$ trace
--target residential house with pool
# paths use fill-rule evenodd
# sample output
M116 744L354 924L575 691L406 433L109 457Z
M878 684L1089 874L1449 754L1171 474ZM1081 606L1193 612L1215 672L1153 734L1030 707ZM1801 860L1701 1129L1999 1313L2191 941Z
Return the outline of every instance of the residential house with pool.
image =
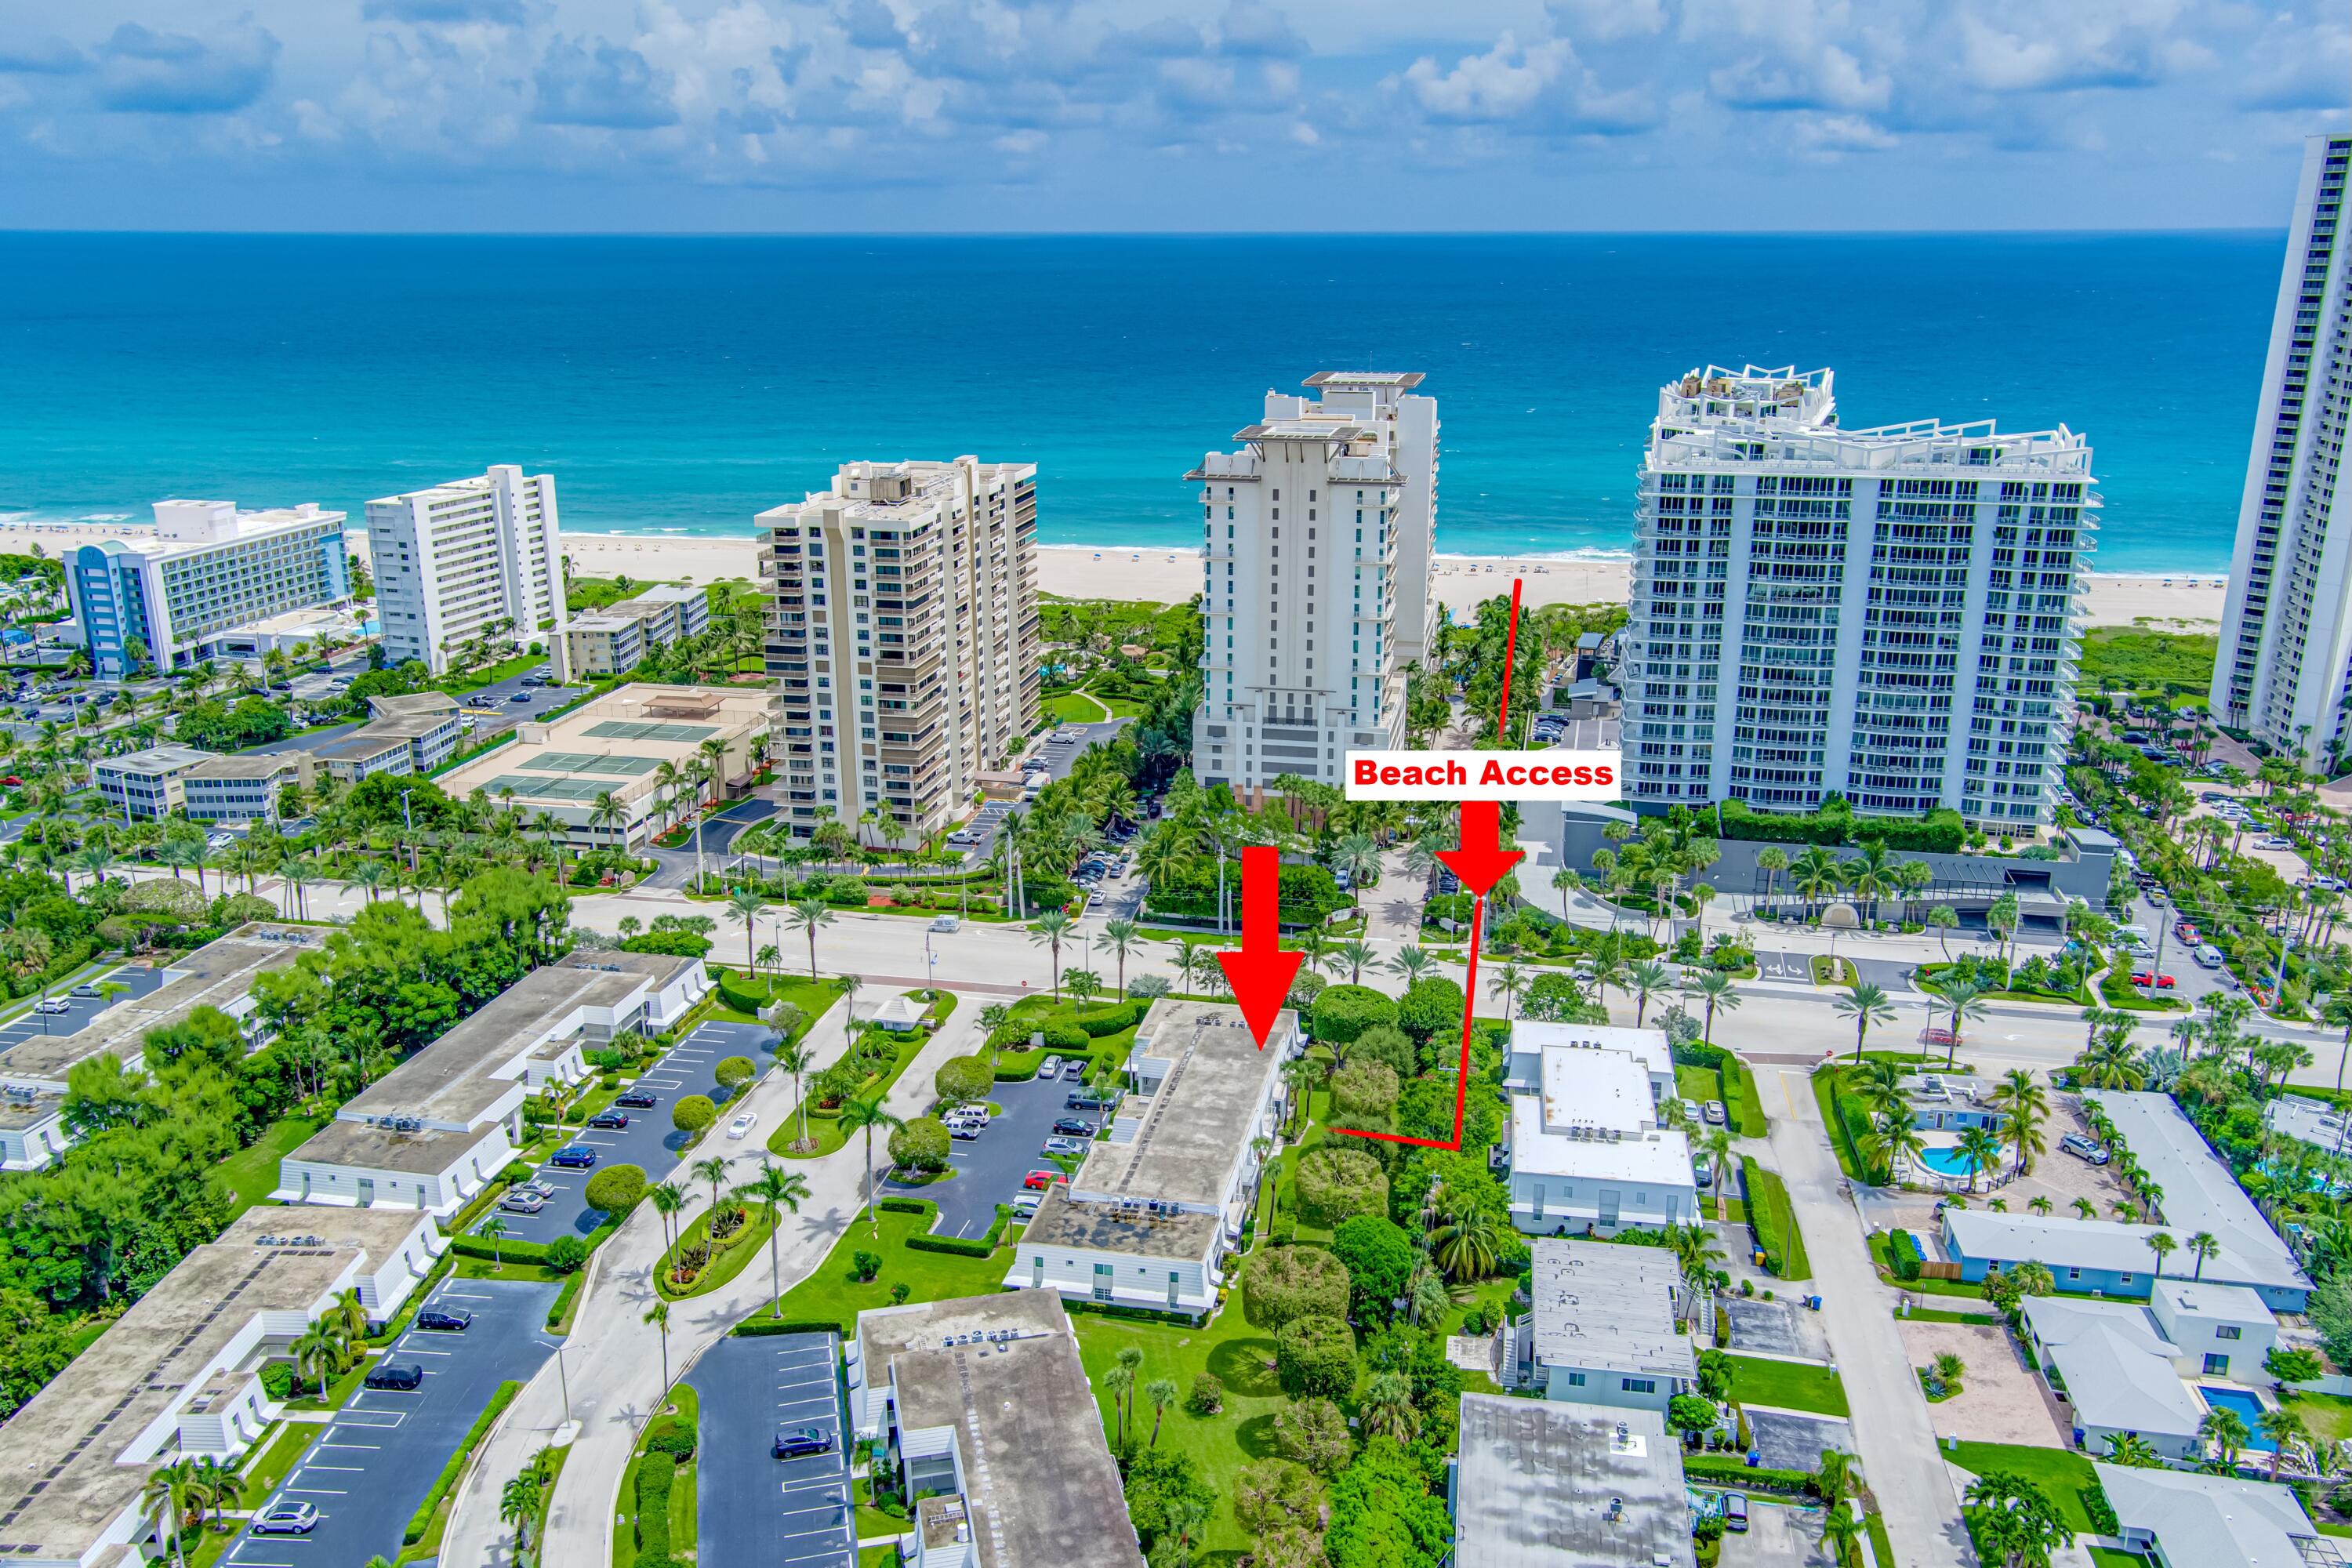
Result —
M2110 1439L2137 1436L2167 1458L2193 1461L2204 1454L2203 1423L2210 1410L2232 1408L2253 1431L2263 1405L2255 1386L2270 1382L2263 1364L2277 1338L2277 1321L2254 1291L2243 1287L2170 1277L2156 1281L2148 1303L2053 1296L2027 1297L2021 1305L2021 1333L2051 1391L2069 1411L2074 1444L2096 1456L2107 1454Z
M2095 1463L2092 1468L2118 1521L2117 1536L2126 1549L2143 1554L2152 1568L2341 1568L2345 1561L2339 1539L2322 1533L2292 1488L2233 1476L2215 1476Z
M1663 1102L1675 1093L1671 1051L1663 1031L1522 1021L1515 1023L1504 1082L1512 1102L1506 1140L1497 1156L1507 1160L1511 1215L1517 1229L1540 1236L1612 1235L1622 1229L1657 1229L1691 1221L1697 1213L1697 1182L1688 1137L1664 1121Z
M504 1168L525 1138L521 1107L530 1096L551 1086L580 1081L589 1071L585 1052L628 1032L655 1033L682 1017L710 984L700 959L621 952L579 952L532 972L341 1107L332 1121L282 1160L275 1199L280 1203L414 1208L442 1217L459 1209Z
M1213 1308L1255 1198L1261 1164L1256 1142L1275 1140L1287 1110L1288 1090L1279 1068L1304 1047L1296 1013L1285 1009L1260 1049L1236 1005L1162 999L1154 1001L1135 1035L1126 1069L1132 1089L1118 1107L1106 1138L1093 1143L1078 1171L1049 1189L1021 1237L1003 1284L1013 1289L1052 1289L1067 1299L1201 1316Z

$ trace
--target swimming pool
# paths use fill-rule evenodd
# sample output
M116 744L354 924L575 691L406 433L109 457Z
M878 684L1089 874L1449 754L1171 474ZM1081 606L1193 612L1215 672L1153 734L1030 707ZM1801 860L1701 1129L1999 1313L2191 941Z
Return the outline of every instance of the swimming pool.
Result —
M2263 1409L2261 1402L2250 1390L2199 1384L2197 1392L2209 1409L2230 1409L2239 1415L2251 1436L2244 1446L2250 1449L2267 1453L2276 1451L2276 1442L2262 1435L2258 1423Z
M1976 1173L1956 1145L1929 1145L1916 1158L1929 1170L1942 1175L1966 1180Z

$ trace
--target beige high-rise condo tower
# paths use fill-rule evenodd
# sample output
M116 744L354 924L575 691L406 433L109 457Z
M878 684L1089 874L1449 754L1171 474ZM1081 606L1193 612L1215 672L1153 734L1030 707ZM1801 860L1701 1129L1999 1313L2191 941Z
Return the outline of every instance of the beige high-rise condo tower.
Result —
M764 663L784 693L779 768L785 821L803 837L828 816L856 825L869 813L912 842L950 821L980 786L980 774L1003 765L1019 748L1038 713L1034 465L985 463L967 455L950 461L856 462L838 469L830 489L759 514L771 605Z

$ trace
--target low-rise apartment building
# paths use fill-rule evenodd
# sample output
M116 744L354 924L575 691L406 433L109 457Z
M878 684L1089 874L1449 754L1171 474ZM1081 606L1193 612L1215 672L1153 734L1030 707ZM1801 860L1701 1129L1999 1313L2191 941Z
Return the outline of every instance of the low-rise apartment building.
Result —
M315 783L318 766L308 752L289 751L266 755L212 755L182 776L180 784L185 816L198 822L278 822L288 789L309 790Z
M1517 1387L1539 1387L1549 1400L1665 1411L1675 1394L1689 1392L1696 1378L1696 1354L1681 1326L1683 1285L1675 1255L1661 1248L1542 1237L1531 1245L1531 1309L1526 1320L1505 1327L1504 1363Z
M154 1512L142 1495L149 1475L160 1464L189 1457L235 1462L281 1412L259 1384L260 1364L285 1348L347 1290L354 1290L372 1322L389 1319L430 1270L440 1250L433 1222L414 1213L295 1213L267 1206L247 1210L214 1242L195 1247L9 1419L5 1430L8 1463L0 1472L0 1556L37 1568L116 1568L172 1554L154 1541Z
M1144 1568L1097 1405L1066 1310L1057 1298L1042 1292L1021 1292L864 1310L845 1351L852 1426L861 1441L887 1440L899 1468L902 1495L917 1499L910 1568Z
M2105 1454L2109 1437L2138 1436L2168 1458L2194 1459L2203 1453L2202 1425L2212 1405L2200 1390L2202 1384L2223 1379L2242 1385L2267 1382L2263 1363L2277 1336L2276 1320L2252 1290L2199 1280L2164 1279L2156 1284L2149 1304L2059 1297L2027 1297L2021 1305L2021 1332L2053 1393L2071 1406L2074 1442L2094 1454Z
M408 774L414 772L414 741L409 736L368 732L370 727L364 726L341 738L316 748L310 752L319 767L336 784L348 787L377 773Z
M1133 1089L1116 1112L1107 1140L1095 1142L1078 1172L1048 1192L1021 1237L1004 1283L1008 1288L1055 1291L1068 1299L1202 1316L1214 1306L1226 1257L1237 1247L1255 1189L1259 1163L1253 1141L1277 1133L1288 1104L1280 1066L1302 1048L1296 1013L1282 1011L1261 1050L1235 1005L1161 999L1154 1001L1136 1034L1126 1068Z
M636 595L572 619L568 632L572 672L576 676L619 675L633 668L651 653L708 630L710 620L709 592L690 584L658 584Z
M214 754L184 745L165 743L114 757L100 759L92 763L92 784L112 816L120 816L126 823L134 820L160 820L185 809L184 780L191 772L213 758Z
M148 1033L183 1023L200 1006L212 1006L243 1025L252 1045L263 1042L251 991L260 973L291 966L302 952L320 946L326 933L317 929L256 921L196 950L164 962L163 984L143 995L116 1002L72 1033L34 1034L0 1052L0 1170L39 1169L54 1162L74 1141L62 1121L63 1099L71 1068L100 1055L113 1055L129 1066L142 1062Z
M154 534L134 540L109 539L74 548L66 558L67 594L80 637L98 674L119 677L137 662L172 672L226 655L223 635L293 612L342 604L351 598L344 514L308 503L286 509L242 512L230 501L173 500L154 503Z
M1675 1091L1671 1051L1661 1031L1522 1022L1515 1024L1505 1082L1512 1099L1507 1145L1512 1218L1517 1228L1534 1235L1611 1235L1623 1228L1658 1229L1686 1222L1696 1215L1696 1179L1687 1136L1662 1122L1660 1102Z
M588 1074L585 1051L632 1030L653 1034L683 1016L709 986L699 959L605 951L574 955L534 971L342 1106L332 1121L282 1160L276 1198L280 1203L420 1209L437 1216L454 1213L505 1166L522 1137L521 1109L529 1096L553 1084L575 1082Z
M1606 1409L1466 1393L1460 1401L1459 1452L1450 1499L1455 1527L1452 1561L1472 1568L1693 1568L1692 1518L1678 1442L1654 1410Z
M575 677L589 678L621 675L636 667L648 650L641 623L633 617L607 613L587 613L572 617L567 631L571 668Z

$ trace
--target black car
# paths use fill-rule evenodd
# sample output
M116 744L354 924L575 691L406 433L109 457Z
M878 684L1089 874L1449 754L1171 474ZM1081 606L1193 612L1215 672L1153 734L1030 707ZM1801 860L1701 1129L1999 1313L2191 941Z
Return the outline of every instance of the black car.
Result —
M614 1108L651 1109L657 1103L656 1096L648 1091L634 1089L618 1095L613 1102Z
M1092 1138L1097 1131L1095 1124L1083 1119L1065 1117L1055 1121L1052 1130L1055 1133Z
M833 1451L835 1441L831 1434L815 1427L779 1428L772 1450L773 1458L780 1459L822 1455Z
M436 1331L465 1331L469 1326L474 1315L470 1310L453 1310L428 1309L419 1312L415 1321L417 1329Z
M421 1363L381 1363L369 1371L363 1381L365 1388L374 1390L413 1391L420 1387L425 1372Z
M588 1128L601 1130L620 1130L628 1127L630 1117L617 1110L608 1110L589 1119L585 1124Z

